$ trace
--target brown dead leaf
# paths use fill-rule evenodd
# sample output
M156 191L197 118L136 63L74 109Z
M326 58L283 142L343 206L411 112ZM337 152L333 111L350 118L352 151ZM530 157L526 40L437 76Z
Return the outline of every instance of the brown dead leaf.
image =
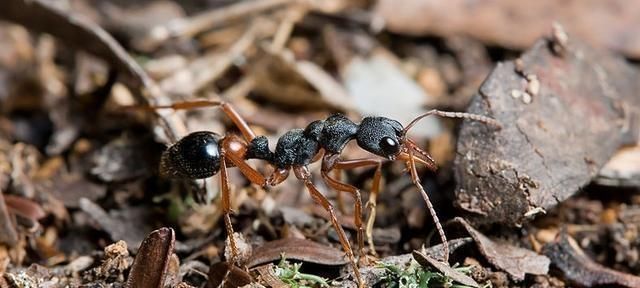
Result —
M609 287L613 285L627 287L640 287L640 277L624 273L607 268L595 262L585 255L584 251L578 245L575 240L564 231L561 231L556 241L545 245L543 249L544 254L550 258L553 264L561 270L566 278L580 286L588 287L599 286L605 286Z
M519 281L524 280L526 274L541 275L547 274L550 261L546 256L540 255L530 250L514 246L505 242L500 242L492 240L475 229L462 218L456 217L454 221L461 224L475 241L481 253L486 257L487 261L497 268L506 272L515 280Z
M31 200L25 198L12 195L5 195L5 202L10 211L23 217L29 218L37 221L45 217L46 213L39 204Z
M225 279L225 275L229 274L228 275L224 284L223 288L232 288L241 287L249 284L253 282L253 278L248 273L241 269L235 266L230 265L224 261L219 263L213 264L210 268L208 276L209 278L206 287L209 288L218 288L222 283ZM232 270L228 273L229 269Z
M332 247L322 245L309 240L293 238L286 238L268 242L260 246L255 248L253 254L249 260L247 266L252 267L269 262L277 261L281 259L283 253L287 259L303 261L311 263L334 266L347 264L348 262L344 256L344 252Z
M175 241L175 232L170 228L161 228L150 233L142 243L134 261L125 287L162 288L164 284L168 267L173 253Z

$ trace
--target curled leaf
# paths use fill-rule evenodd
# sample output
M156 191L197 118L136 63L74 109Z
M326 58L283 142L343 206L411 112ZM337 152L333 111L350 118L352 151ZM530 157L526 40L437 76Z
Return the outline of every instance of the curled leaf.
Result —
M175 241L175 232L170 228L161 228L150 233L142 243L135 258L125 287L160 288L164 286L165 276L171 256L173 253Z
M259 247L257 247L248 262L248 267L252 267L269 262L277 261L281 259L283 253L287 259L296 260L312 263L337 266L346 264L348 261L344 256L344 252L332 247L322 245L305 239L289 238L268 242Z

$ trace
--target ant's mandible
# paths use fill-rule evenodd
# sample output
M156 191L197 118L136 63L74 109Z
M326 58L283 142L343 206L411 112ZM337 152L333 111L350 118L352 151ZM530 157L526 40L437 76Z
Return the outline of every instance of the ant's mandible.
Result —
M340 160L340 154L348 142L355 139L359 147L375 155L391 160L400 160L405 162L414 184L419 190L429 210L445 249L445 262L449 253L445 234L427 194L420 183L415 163L421 163L433 171L437 167L431 156L405 135L421 119L430 115L438 115L444 117L469 119L500 127L499 123L492 118L474 114L433 110L419 116L405 127L397 121L384 117L365 117L358 125L341 114L335 114L324 120L316 120L303 129L292 129L279 138L274 152L270 150L266 136L256 136L249 126L229 103L203 100L199 101L175 103L170 105L151 107L155 109L190 109L204 107L219 106L238 128L242 134L242 138L236 135L223 136L211 131L194 132L184 137L170 147L162 154L160 166L161 174L179 178L199 179L211 177L220 172L222 203L225 226L233 258L238 254L230 217L231 210L229 185L227 167L236 166L250 182L262 186L274 186L284 181L292 170L297 178L302 181L314 201L323 207L329 214L333 227L337 231L341 245L353 268L357 282L362 286L362 282L353 251L344 231L337 219L333 206L325 196L320 192L312 181L308 165L322 158L321 176L328 186L336 190L352 194L355 199L355 222L360 255L364 256L363 243L362 203L359 189L349 184L338 181L330 176L331 171L370 166L376 168L369 202L371 211L367 221L367 236L369 245L373 246L371 239L371 232L375 216L375 200L380 188L382 158L367 158L351 160ZM269 177L265 177L244 161L250 159L261 159L272 165L275 169Z

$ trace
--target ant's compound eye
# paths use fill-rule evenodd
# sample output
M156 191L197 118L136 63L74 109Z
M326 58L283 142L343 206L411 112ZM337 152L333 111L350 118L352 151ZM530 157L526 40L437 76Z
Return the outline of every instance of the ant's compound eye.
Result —
M394 139L390 137L386 137L382 138L379 144L381 149L386 155L387 156L395 155L399 152L400 146L398 142Z
M219 142L222 137L216 133L203 131L204 132L195 132L186 136L170 147L162 154L160 166L160 171L162 175L171 177L182 178L199 179L211 177L219 171L220 167L221 156L219 146Z

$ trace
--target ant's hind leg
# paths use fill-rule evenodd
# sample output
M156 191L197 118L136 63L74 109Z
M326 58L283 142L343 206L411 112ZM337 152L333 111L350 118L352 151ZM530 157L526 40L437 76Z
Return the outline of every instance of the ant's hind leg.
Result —
M231 194L229 186L229 182L227 169L224 157L221 160L220 176L221 194L221 204L223 212L223 216L228 239L230 248L230 259L226 260L231 264L229 265L234 265L238 254L237 246L235 241L234 234L234 230L231 221L230 214L232 213L231 206Z
M220 177L221 193L221 204L228 242L230 252L227 259L228 268L217 288L227 287L230 280L231 274L238 260L239 254L235 239L234 230L231 221L230 214L232 213L231 204L231 194L227 169L224 155L221 159Z
M248 142L251 142L256 136L255 132L249 126L244 119L235 109L231 104L224 102L220 101L206 100L196 100L192 101L176 102L168 105L164 105L150 106L149 109L164 109L185 110L219 106L222 110L232 121L242 134L244 139Z

